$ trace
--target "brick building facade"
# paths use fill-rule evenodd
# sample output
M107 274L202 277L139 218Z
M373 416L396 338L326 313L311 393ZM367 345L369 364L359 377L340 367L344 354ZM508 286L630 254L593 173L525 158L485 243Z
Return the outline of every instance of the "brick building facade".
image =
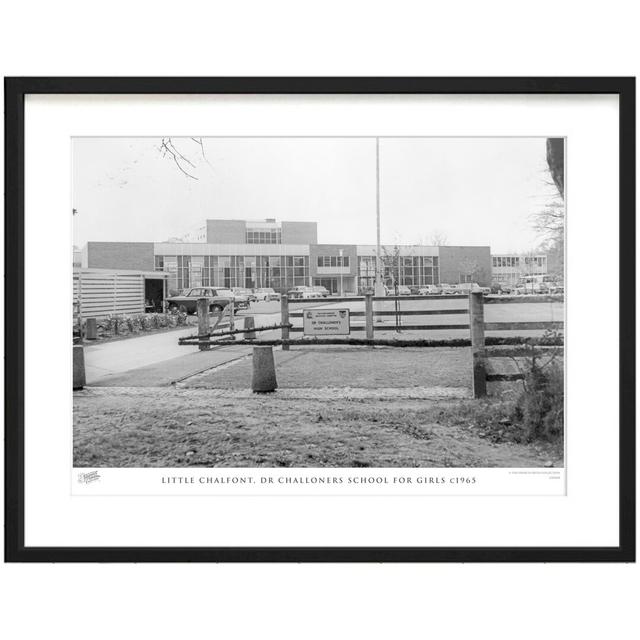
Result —
M88 242L83 251L83 268L155 270L167 273L170 292L196 286L208 286L253 288L270 287L281 292L298 285L324 286L333 293L357 293L374 284L376 265L376 247L371 245L317 244L317 222L276 222L273 218L259 221L227 220L207 220L177 241L159 242ZM382 246L381 267L386 285L397 279L399 285L414 286L445 283L476 282L484 287L491 284L491 248L482 246L404 246Z

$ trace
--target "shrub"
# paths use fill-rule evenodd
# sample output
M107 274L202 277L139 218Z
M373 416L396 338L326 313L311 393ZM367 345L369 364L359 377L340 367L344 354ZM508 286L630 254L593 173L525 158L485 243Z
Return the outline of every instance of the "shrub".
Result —
M516 401L512 416L512 420L523 427L526 440L530 441L537 440L555 441L563 438L564 426L564 377L563 364L554 356L544 362L534 355L527 364L523 386L523 390Z
M132 334L164 328L171 327L183 326L187 324L187 314L180 312L176 311L167 315L161 313L155 314L113 315L103 318L97 322L97 334L99 338L110 338L119 335L125 335ZM83 323L83 330L86 326L86 319Z

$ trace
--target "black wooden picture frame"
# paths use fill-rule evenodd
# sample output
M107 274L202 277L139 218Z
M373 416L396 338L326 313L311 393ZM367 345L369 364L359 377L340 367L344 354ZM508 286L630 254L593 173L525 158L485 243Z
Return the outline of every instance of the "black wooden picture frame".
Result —
M28 77L5 79L5 281L12 284L5 287L5 561L18 562L631 562L635 560L635 78L622 77L550 77L362 78L246 77L242 78L134 77ZM620 291L620 295L619 482L619 546L606 547L195 547L25 547L24 345L24 289L25 231L24 222L25 96L31 94L467 94L616 94L619 99Z

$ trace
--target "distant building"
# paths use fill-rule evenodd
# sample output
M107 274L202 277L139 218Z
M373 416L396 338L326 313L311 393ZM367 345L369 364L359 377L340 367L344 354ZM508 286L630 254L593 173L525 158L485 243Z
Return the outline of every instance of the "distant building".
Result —
M517 283L520 278L526 275L543 275L547 274L547 256L543 254L492 254L491 258L492 270L492 281L497 283L512 284Z
M154 270L168 273L170 290L181 290L189 287L206 286L255 288L270 287L283 293L295 285L322 286L335 293L356 293L375 284L376 245L322 244L317 243L317 222L262 220L223 220L211 219L203 222L177 241L157 242L88 242L83 251L83 266L88 268ZM485 287L491 283L492 271L489 246L386 246L382 247L381 260L385 283L390 284L396 278L401 285L414 286L444 283L477 282Z
M74 245L73 248L73 268L77 268L81 267L82 263L82 253L78 248L78 247Z

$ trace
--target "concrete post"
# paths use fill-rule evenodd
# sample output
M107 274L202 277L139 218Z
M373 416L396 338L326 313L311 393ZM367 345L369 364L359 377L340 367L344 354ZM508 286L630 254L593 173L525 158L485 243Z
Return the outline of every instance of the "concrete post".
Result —
M373 339L374 335L373 303L373 294L367 293L365 296L365 314L366 336L367 339Z
M253 353L253 368L252 389L254 393L261 393L272 392L276 390L277 386L273 349L271 346L254 346Z
M255 328L255 321L253 316L244 316L244 330L251 330ZM245 340L252 340L256 339L256 335L255 331L247 331L244 335Z
M86 381L84 357L84 348L82 344L73 344L73 390L80 390L86 385Z
M281 324L289 324L289 314L288 297L285 293L281 297ZM289 351L289 345L284 343L284 342L289 340L289 328L284 326L281 330L281 339L283 340L282 351Z
M207 298L197 298L197 305L198 326L199 346L199 350L202 351L209 349L209 339L208 335L209 331L209 307Z
M472 375L472 380L473 398L479 398L486 396L486 358L484 328L484 313L483 292L470 292L469 297L470 329L471 336L472 366L473 370Z
M97 323L96 318L87 318L86 322L85 333L85 338L88 340L97 340Z

